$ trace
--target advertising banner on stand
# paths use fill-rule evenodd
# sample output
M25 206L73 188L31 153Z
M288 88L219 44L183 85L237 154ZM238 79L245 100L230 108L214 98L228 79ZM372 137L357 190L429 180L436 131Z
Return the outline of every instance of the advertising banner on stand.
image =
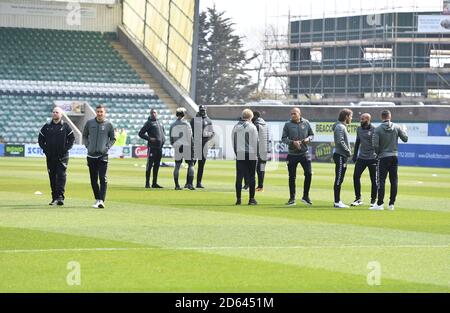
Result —
M5 149L5 156L10 157L24 157L25 155L25 146L22 144L6 144Z

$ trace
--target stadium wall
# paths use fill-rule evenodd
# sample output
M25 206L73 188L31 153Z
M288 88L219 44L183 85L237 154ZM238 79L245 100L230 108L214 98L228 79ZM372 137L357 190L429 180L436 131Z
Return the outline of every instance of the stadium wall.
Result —
M0 27L11 27L30 28L47 29L70 30L110 32L116 32L122 18L122 9L120 4L110 5L89 4L83 3L79 4L81 8L81 18L77 21L77 3L63 2L65 3L33 0L21 0L17 1L7 0L0 0Z

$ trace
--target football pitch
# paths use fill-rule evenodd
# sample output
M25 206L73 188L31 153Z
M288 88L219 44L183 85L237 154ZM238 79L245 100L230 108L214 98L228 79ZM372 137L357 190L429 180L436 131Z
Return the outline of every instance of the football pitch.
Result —
M144 160L110 160L106 209L101 210L90 208L94 201L90 186L86 160L70 159L66 192L66 206L50 207L49 185L44 159L26 159L0 158L0 292L449 292L450 272L450 169L400 167L399 172L399 194L395 211L368 211L368 205L347 209L332 208L333 165L313 163L313 179L311 192L312 208L298 201L296 207L285 207L289 194L286 168L284 162L267 172L264 193L257 193L258 206L246 206L248 195L243 192L243 206L234 206L234 161L207 161L204 180L205 190L173 191L172 168L161 168L159 182L165 190L144 189ZM341 199L348 204L354 200L352 179L353 165L349 165ZM363 176L363 199L369 199L369 179L367 170ZM297 182L300 196L303 183L303 173L299 166ZM179 181L184 182L186 172L184 168ZM38 190L44 195L35 195Z

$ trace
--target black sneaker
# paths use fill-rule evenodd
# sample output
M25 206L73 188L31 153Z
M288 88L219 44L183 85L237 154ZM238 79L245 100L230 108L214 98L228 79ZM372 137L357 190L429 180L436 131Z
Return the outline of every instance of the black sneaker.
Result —
M188 184L186 188L190 190L195 190L194 186L189 184L189 186Z
M51 206L57 205L57 201L56 200L52 200L49 204Z
M196 188L200 189L204 189L205 188L201 183L197 183Z
M292 206L296 205L296 203L295 199L289 199L289 201L285 204L288 206Z
M152 184L152 188L159 189L163 189L163 187L157 184Z
M57 201L56 199L56 204L59 206L63 206L64 204L64 200L60 199L58 199Z
M301 201L306 204L310 206L312 206L312 203L310 199L308 198L310 197L303 197Z
M250 199L248 203L248 205L258 205L258 202L254 199Z
M237 199L235 205L241 205L242 203L241 199Z
M146 189L150 189L150 185L148 184L146 184L145 187Z
M176 185L175 190L181 190L184 188L179 187L181 186L177 186Z

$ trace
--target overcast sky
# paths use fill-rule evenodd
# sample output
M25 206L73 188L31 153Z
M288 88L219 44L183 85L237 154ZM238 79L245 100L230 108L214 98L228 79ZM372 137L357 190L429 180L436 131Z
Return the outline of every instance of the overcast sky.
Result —
M280 33L285 33L287 29L288 19L288 15L295 16L308 16L319 17L335 15L335 11L342 15L366 13L370 12L375 13L385 8L389 11L409 10L424 11L434 11L442 9L443 0L200 0L200 6L202 10L215 4L219 10L227 12L227 16L232 18L236 24L236 30L239 35L246 37L245 43L248 47L252 47L258 40L259 34L264 34L265 25L273 25L278 28Z

